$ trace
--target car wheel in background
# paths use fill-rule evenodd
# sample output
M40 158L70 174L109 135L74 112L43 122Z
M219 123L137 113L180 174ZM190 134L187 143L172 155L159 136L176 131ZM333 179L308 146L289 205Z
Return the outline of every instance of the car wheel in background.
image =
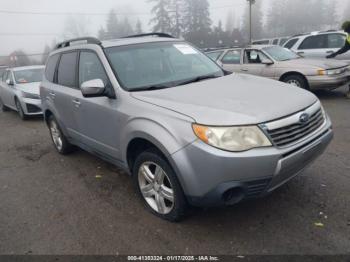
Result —
M26 120L28 118L26 114L25 114L21 105L18 99L16 97L15 102L15 103L17 110L17 111L19 115L22 120Z
M187 207L187 202L180 184L174 172L168 163L157 150L149 150L140 154L136 159L133 170L133 178L139 194L143 200L146 206L152 213L161 218L173 222L181 220L185 216Z
M51 115L48 120L48 125L50 132L51 138L56 149L59 153L64 155L69 153L72 152L73 148L74 148L73 145L70 144L64 135L56 120L53 115Z
M284 77L282 81L288 84L290 84L298 87L304 89L309 90L309 86L307 81L303 76L299 75L290 75L288 76Z
M9 111L9 108L4 105L0 97L0 110L4 112L7 111Z

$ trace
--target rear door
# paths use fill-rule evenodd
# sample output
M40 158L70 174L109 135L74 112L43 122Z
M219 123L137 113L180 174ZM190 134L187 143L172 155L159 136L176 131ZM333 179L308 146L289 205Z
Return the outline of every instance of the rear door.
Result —
M78 125L76 119L76 101L81 95L80 91L77 84L77 76L76 72L78 57L78 51L69 51L61 54L57 69L57 73L54 82L56 83L50 85L50 89L49 94L53 101L58 120L63 124L68 136L74 139L78 139Z
M226 52L226 53L222 58L221 60L222 66L225 70L232 72L241 72L242 49L233 49L235 50L230 50Z

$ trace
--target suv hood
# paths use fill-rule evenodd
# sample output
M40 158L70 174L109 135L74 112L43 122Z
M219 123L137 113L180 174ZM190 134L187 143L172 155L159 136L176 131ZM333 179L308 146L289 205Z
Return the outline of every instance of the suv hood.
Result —
M16 87L20 90L27 93L38 95L40 95L40 82L33 82L35 83L18 84L16 84Z
M348 66L348 64L344 62L336 60L324 59L315 59L299 58L301 59L296 59L280 62L282 63L289 67L312 67L326 69L333 69L340 68Z
M190 117L199 124L224 126L257 124L281 118L302 110L308 107L317 101L317 98L311 93L302 89L276 81L254 76L237 74L233 74L228 76L177 87L162 90L135 92L131 93L134 98L183 114Z

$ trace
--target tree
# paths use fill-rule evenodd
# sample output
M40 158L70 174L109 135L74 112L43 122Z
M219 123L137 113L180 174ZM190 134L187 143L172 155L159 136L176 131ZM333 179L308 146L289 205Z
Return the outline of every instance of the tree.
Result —
M87 17L83 16L76 17L72 16L68 16L66 19L64 27L64 32L63 37L64 39L68 39L82 37L86 36L90 34L89 27L89 21Z
M158 32L171 33L172 29L171 20L169 13L170 7L170 0L149 0L149 2L154 2L155 4L152 9L151 11L154 15L155 16L151 19L150 24L153 25L153 30L154 32Z
M47 61L48 56L52 49L49 45L46 44L44 49L41 61L41 64L46 64L46 59Z
M208 34L211 30L211 26L212 22L210 18L209 5L209 4L208 0L184 0L185 9L184 20L184 27L185 33L189 33L200 32L204 34L206 33Z
M127 17L125 17L123 21L120 25L120 27L119 31L120 35L118 36L122 37L126 36L131 35L135 32L134 31Z
M142 34L143 33L142 24L140 20L138 18L136 25L136 29L135 30L136 34Z
M234 13L231 11L230 10L227 14L226 21L225 30L226 32L230 32L230 34L233 30L235 26L235 20Z
M113 8L109 13L107 18L105 35L105 39L114 39L120 37L121 33L120 31L119 22L116 14ZM100 32L103 33L103 31Z
M348 0L344 10L343 21L350 21L350 3Z
M24 66L28 66L32 64L32 62L28 55L23 51L21 50L17 50L13 52L12 52L7 59L7 60L6 64L10 66L16 66L14 67Z
M101 27L98 32L98 38L101 40L106 40L107 38L107 33L103 27Z

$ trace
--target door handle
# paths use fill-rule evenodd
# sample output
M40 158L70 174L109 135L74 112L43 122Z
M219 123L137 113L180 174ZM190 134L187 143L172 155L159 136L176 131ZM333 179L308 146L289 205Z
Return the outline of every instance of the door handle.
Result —
M241 69L242 72L248 72L250 70L246 69Z
M304 52L300 51L302 52L297 52L298 55L302 55L306 53Z
M77 99L73 99L72 101L75 106L75 107L79 108L81 104L81 102Z
M333 54L335 52L333 51L328 51L325 53L329 54Z
M49 94L53 100L56 96L56 94L54 92L50 92Z

